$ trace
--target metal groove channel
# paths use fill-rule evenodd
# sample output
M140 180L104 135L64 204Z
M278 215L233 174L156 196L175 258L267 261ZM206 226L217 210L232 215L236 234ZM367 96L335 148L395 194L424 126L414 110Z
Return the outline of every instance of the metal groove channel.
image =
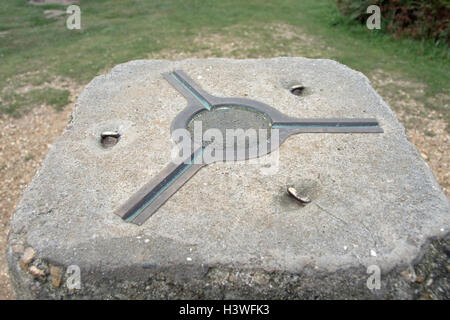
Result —
M319 130L323 129L325 131L329 129L335 129L338 133L339 131L343 132L355 130L362 132L361 130L367 129L367 132L384 132L379 126L379 122L375 119L340 119L338 120L318 120L314 121L308 120L303 121L283 122L276 122L272 124L272 128L279 129L306 129Z
M194 162L197 157L203 154L204 148L201 148L199 152L195 152L191 154L189 163L184 162L179 165L171 172L144 197L127 215L122 218L128 222L132 221L134 219L147 207L162 193L188 169Z
M189 92L190 92L192 96L200 102L206 109L211 110L212 107L206 99L199 93L185 80L181 77L175 72L171 74L173 78Z

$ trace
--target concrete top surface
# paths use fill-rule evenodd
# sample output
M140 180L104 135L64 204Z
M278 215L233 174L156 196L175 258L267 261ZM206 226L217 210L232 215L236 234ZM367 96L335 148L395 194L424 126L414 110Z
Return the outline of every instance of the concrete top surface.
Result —
M421 248L430 238L447 234L450 227L450 204L426 163L406 137L404 128L364 75L334 61L299 58L276 58L259 60L208 59L134 61L116 66L108 74L99 76L90 82L78 99L71 123L53 145L40 170L26 190L11 222L11 241L21 237L45 259L61 265L100 266L105 270L123 270L149 264L160 270L176 265L192 271L205 266L221 266L293 272L309 267L329 271L363 265L377 264L384 270L409 263L421 253ZM171 120L186 107L186 101L161 75L180 68L209 93L219 97L245 97L265 103L292 117L307 118L377 118L384 134L329 134L321 133L299 134L289 137L279 149L279 165L276 174L263 173L267 164L213 163L203 168L176 193L142 226L127 223L112 212L170 162L173 145L170 133ZM99 142L100 132L118 130L122 136L115 147L104 149ZM301 206L285 192L291 184L312 198L311 204ZM288 90L294 83L306 87L302 96L295 96Z

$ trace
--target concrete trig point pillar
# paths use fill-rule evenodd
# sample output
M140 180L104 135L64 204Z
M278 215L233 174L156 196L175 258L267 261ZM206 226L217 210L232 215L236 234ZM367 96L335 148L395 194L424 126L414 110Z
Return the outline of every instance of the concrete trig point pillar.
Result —
M391 110L375 92L365 76L333 61L296 58L277 58L265 60L239 60L221 59L170 61L135 61L115 67L109 74L95 78L79 97L72 121L51 149L39 172L27 189L13 216L7 254L11 276L18 298L292 298L403 297L415 294L402 279L400 272L421 259L431 238L445 236L450 226L449 203L427 165L406 138L402 127ZM335 125L349 129L346 134L328 134L320 131L283 136L274 162L262 161L274 155L264 155L254 162L216 162L205 166L180 184L154 183L145 189L146 185L160 175L170 161L174 143L171 137L171 127L186 109L186 91L201 92L199 88L214 97L250 99L274 109L275 113L261 112L271 127L281 129L283 121L272 121L276 112L290 119L365 119L366 123L356 126L344 121ZM136 194L147 197L143 203L152 208L138 226L126 220L141 211L119 211ZM192 79L177 89L166 78L177 69ZM303 206L286 192L287 186L293 186L312 201ZM379 279L371 279L373 286L367 286L368 268L382 271ZM190 172L188 167L172 174L177 179ZM158 196L163 200L157 205L152 203ZM205 100L214 107L214 100Z

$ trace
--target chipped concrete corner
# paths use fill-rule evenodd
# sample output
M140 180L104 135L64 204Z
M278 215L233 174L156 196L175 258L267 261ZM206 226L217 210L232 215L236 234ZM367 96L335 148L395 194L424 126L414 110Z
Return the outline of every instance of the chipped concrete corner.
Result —
M390 109L374 90L365 76L333 61L298 58L277 58L256 60L217 59L170 61L134 61L117 66L108 74L95 78L79 97L72 121L51 149L39 172L27 188L12 218L6 255L12 282L18 299L73 299L102 298L106 299L229 298L321 299L448 298L450 204L427 165L405 136L404 129ZM263 102L290 116L306 118L375 117L385 132L379 135L350 134L346 135L300 134L291 137L279 148L279 167L275 175L261 175L262 164L247 165L216 163L203 168L190 180L141 227L125 222L112 212L167 164L173 144L170 138L170 122L186 106L186 101L160 75L181 68L206 90L219 97L245 97ZM120 132L120 140L108 149L101 146L101 132ZM312 201L303 207L285 191L291 185ZM373 266L380 270L379 285L370 286ZM291 94L292 84L302 86L304 94Z

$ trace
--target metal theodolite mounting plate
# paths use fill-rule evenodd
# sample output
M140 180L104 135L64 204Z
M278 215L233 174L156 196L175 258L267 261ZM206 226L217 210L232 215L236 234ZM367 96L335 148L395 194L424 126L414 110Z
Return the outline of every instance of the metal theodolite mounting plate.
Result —
M178 129L186 129L192 132L191 125L193 121L201 121L206 124L204 128L217 128L222 131L228 129L241 127L267 130L270 136L274 130L278 130L277 140L274 144L271 139L252 144L247 143L242 146L233 146L234 160L243 160L264 155L275 150L291 135L301 133L382 133L377 120L372 118L348 119L343 118L337 119L320 118L316 119L304 119L289 117L270 106L255 100L239 98L224 98L211 95L205 91L180 69L173 72L163 74L164 78L187 99L187 106L173 120L171 126L172 133ZM154 177L119 208L115 213L126 221L141 225L153 214L185 183L202 167L207 164L197 160L202 157L204 145L195 144L190 155L180 163L170 162L158 175ZM261 143L267 144L265 148L261 148ZM238 150L242 147L246 150Z

